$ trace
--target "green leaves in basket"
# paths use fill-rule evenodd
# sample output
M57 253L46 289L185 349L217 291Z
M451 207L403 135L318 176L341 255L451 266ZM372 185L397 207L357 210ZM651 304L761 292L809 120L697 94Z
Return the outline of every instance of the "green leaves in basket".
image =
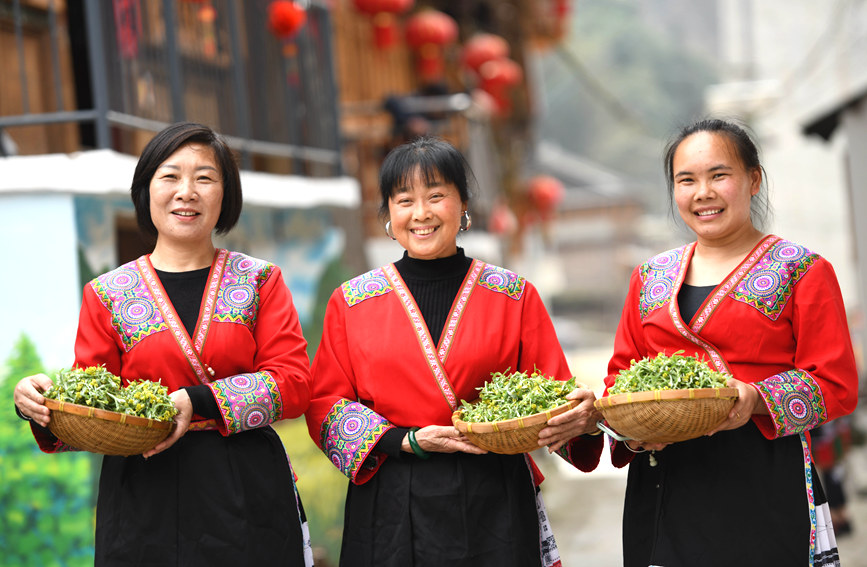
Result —
M567 403L565 396L576 387L576 380L574 376L568 380L562 381L544 376L536 370L530 375L524 372L491 373L491 380L478 389L480 393L478 402L471 404L462 399L462 420L468 422L485 422L498 421L531 415L548 410Z
M725 387L728 376L713 370L705 363L691 356L681 356L682 351L678 351L670 356L661 353L652 358L645 358L637 362L633 359L629 368L620 371L615 378L615 382L608 390L609 395L631 392L701 388L716 388Z
M122 413L134 416L169 422L177 412L168 395L167 388L159 383L148 380L140 380L134 381L124 388L120 378L114 375L102 366L93 366L82 369L76 368L62 370L56 374L53 384L44 394L46 398Z

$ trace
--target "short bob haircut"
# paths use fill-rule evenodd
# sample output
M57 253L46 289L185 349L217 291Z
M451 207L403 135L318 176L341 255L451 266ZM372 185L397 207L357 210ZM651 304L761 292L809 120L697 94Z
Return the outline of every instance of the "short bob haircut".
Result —
M666 146L664 154L664 169L668 191L669 201L672 213L676 219L674 200L674 180L673 161L676 150L685 139L699 132L706 132L724 136L729 140L736 152L744 168L748 171L758 170L761 175L761 182L760 191L751 200L751 219L756 227L761 228L767 224L771 211L769 203L766 173L760 159L758 144L755 141L755 136L750 134L748 127L733 120L727 120L719 118L705 118L681 128Z
M430 184L435 181L453 184L458 190L462 203L467 204L470 200L469 180L473 177L465 157L453 146L444 140L434 137L426 136L398 146L389 152L380 168L380 182L381 204L379 213L382 218L387 218L389 200L400 189L407 186L412 176L418 170L426 183Z
M139 229L147 236L155 238L159 235L151 217L149 185L158 167L176 151L183 146L191 144L203 145L212 149L220 172L223 188L223 195L220 214L215 229L218 234L224 234L233 228L239 219L242 207L242 194L239 169L233 153L221 136L207 126L191 122L180 122L171 125L159 132L148 142L141 155L136 166L131 186L131 196L136 212Z

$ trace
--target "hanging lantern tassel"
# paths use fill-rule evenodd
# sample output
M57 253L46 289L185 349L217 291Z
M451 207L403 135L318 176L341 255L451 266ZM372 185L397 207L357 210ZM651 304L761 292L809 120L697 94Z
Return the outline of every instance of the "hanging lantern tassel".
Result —
M418 49L416 53L417 59L417 67L418 73L421 79L426 82L434 80L443 76L444 72L444 64L441 46L433 44L426 44Z
M197 13L198 20L202 23L203 29L203 35L202 50L205 57L212 59L216 57L217 53L217 49L215 27L215 22L217 15L216 10L210 2L203 2Z
M555 0L554 11L554 29L553 33L556 40L562 40L566 34L571 10L570 0Z
M398 43L399 36L396 16L392 13L386 12L381 12L373 16L374 42L378 49L386 49L392 47Z
M456 41L458 33L458 26L454 19L442 12L431 9L426 9L412 16L407 22L406 29L407 44L416 52L417 70L423 82L428 82L440 79L444 73L444 66L443 51L446 46Z
M415 0L354 0L354 4L357 10L371 17L373 26L374 44L379 49L386 49L392 47L398 43L399 35L397 16L412 8Z

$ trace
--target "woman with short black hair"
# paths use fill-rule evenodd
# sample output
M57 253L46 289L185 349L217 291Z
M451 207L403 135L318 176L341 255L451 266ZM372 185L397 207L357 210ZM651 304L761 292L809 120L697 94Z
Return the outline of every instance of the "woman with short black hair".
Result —
M306 526L291 467L282 444L270 423L303 414L309 403L309 372L306 346L289 291L277 265L213 246L212 233L230 231L241 213L241 188L238 168L226 143L206 125L179 122L161 131L146 145L135 170L131 191L141 231L156 238L153 252L96 278L85 287L75 347L75 367L103 366L126 382L142 379L162 382L178 410L173 431L167 439L142 456L104 456L100 475L96 519L95 566L162 565L312 565ZM15 387L14 400L20 416L31 421L33 435L44 452L73 451L47 430L50 416L42 395L53 383L47 375L26 376Z
M451 416L463 399L473 400L493 372L539 372L563 381L572 377L550 318L533 284L511 271L466 256L457 243L458 234L471 228L468 167L456 148L437 138L422 138L391 150L381 168L380 185L386 233L405 249L402 259L347 281L332 294L326 310L323 338L313 362L313 395L307 421L310 435L340 471L349 476L340 564L346 567L478 566L519 567L559 565L559 557L539 492L540 476L530 456L486 453L471 443L452 425ZM580 405L550 420L539 441L583 470L593 470L603 449L601 436L583 435L597 431L593 391L579 388L568 395Z

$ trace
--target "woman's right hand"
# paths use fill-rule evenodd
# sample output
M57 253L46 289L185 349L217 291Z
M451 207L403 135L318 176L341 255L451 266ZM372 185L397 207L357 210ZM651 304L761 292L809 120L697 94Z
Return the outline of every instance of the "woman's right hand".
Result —
M453 426L446 426L430 425L415 431L415 438L420 448L426 452L452 453L457 452L463 452L477 454L483 454L488 452L473 444ZM406 452L413 452L407 435L403 440L401 449Z
M44 404L45 399L42 394L52 386L53 382L46 374L36 374L22 379L16 384L13 394L13 401L20 412L31 419L42 427L47 427L50 420L50 411Z

